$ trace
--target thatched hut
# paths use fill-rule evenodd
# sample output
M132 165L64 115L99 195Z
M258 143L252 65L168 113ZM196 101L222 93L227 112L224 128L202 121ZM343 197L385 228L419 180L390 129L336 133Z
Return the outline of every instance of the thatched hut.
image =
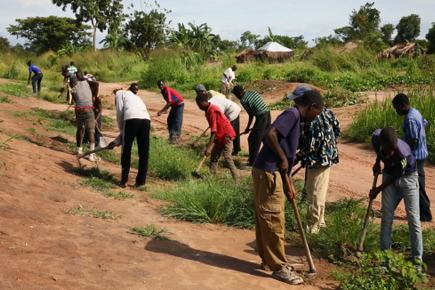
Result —
M397 58L405 54L412 54L417 53L418 55L422 55L426 53L427 50L423 48L415 43L401 43L387 49L378 54L378 57L387 58Z
M254 59L258 61L258 60L263 61L267 60L271 63L276 62L283 62L290 59L294 55L294 51L279 44L275 42L269 42L255 51L252 50L248 51L243 51L236 56L237 62L240 63Z

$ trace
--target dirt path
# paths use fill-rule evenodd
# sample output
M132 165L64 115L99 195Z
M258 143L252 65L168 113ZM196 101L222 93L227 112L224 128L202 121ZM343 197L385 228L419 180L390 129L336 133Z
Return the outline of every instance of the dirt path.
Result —
M123 201L106 198L88 188L70 184L82 180L71 172L72 166L77 166L75 157L62 150L55 150L19 140L11 140L11 148L2 159L8 167L0 169L6 175L0 179L0 259L4 261L0 273L0 289L213 289L298 289L267 277L268 273L258 270L259 259L252 247L255 243L254 232L229 228L217 225L197 225L164 218L156 211L162 202L149 198L146 193L127 190L136 195L134 199ZM374 155L357 144L340 143L340 164L335 166L331 173L331 182L328 200L333 201L345 196L365 197L372 182L370 171ZM66 110L66 105L53 104L32 98L25 100L10 96L17 103L0 105L0 142L8 138L5 134L25 134L30 123L12 116L10 112L37 107L50 110ZM166 116L157 117L155 113L165 105L159 94L141 90L139 94L147 104L156 133L166 137L165 123ZM186 101L183 130L187 133L199 135L207 126L203 114L192 101ZM170 241L142 241L128 232L133 226L152 224L170 231ZM66 211L77 208L79 204L86 209L111 210L123 216L119 219L111 221L72 215ZM316 260L320 278L315 287L307 284L303 289L333 289L335 284L329 278L329 265ZM427 187L433 205L435 183L433 166L427 168ZM100 94L107 95L120 84L101 83ZM103 163L102 167L112 172L119 178L120 168L112 163ZM340 119L350 119L347 109L340 109L335 111ZM287 251L288 255L302 255L301 248L293 248L289 245ZM150 178L149 183L156 187L166 186L162 181ZM242 128L247 122L247 116L244 112L241 116ZM242 136L242 146L247 149L247 138ZM49 137L57 136L57 133L43 132ZM104 114L113 116L113 111L105 110ZM57 148L56 141L50 141L53 148ZM113 102L113 97L105 97L109 102ZM273 119L280 113L273 111Z

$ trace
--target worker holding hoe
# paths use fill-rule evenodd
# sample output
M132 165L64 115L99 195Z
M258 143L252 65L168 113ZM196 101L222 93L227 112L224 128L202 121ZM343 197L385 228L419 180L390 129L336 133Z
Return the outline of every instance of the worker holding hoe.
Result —
M117 115L117 122L120 133L116 139L108 145L109 149L122 145L122 154L121 158L122 172L121 180L118 185L124 189L127 185L131 163L131 153L134 140L136 138L138 147L139 161L138 172L135 183L132 187L139 187L145 185L148 167L150 127L151 120L146 106L142 100L137 94L139 89L137 84L133 83L128 90L121 89L116 91L115 96L115 100Z
M384 165L382 184L370 191L370 198L374 200L381 191L382 193L382 212L380 242L381 250L383 251L391 249L391 236L395 210L402 199L404 200L411 241L411 250L414 264L421 264L423 252L423 243L421 226L420 221L419 196L419 188L417 163L413 154L408 144L402 140L398 139L396 131L392 127L387 127L383 129L377 129L372 136L372 144L377 156L376 162L373 167L373 172L376 176L381 173L381 167L380 162L382 161Z
M160 116L164 113L171 107L171 110L168 116L167 121L168 130L170 135L169 140L170 138L171 143L176 144L180 141L182 124L183 122L184 104L184 100L182 96L177 92L171 88L165 85L164 80L158 80L157 84L165 101L167 102L163 109L158 112L157 115Z
M331 110L324 108L312 123L305 123L301 128L300 149L297 155L297 159L301 161L302 166L306 168L306 189L308 206L306 222L307 224L307 231L313 234L317 234L321 227L326 227L324 219L326 196L328 190L330 170L333 164L339 163L337 140L340 136L340 124ZM302 85L297 87L295 91L286 97L292 100L297 104L301 102L304 92L312 90L309 86Z
M256 91L252 90L245 92L242 86L238 85L233 88L233 94L237 97L249 116L249 120L246 128L244 132L245 134L251 131L251 132L248 138L249 151L249 155L248 162L247 166L252 166L257 156L260 149L261 143L267 130L271 123L271 116L270 111L261 97ZM255 116L255 123L252 129L250 129L252 122Z
M428 222L432 221L432 215L430 209L430 202L425 189L425 177L424 166L425 162L428 157L428 152L427 148L425 131L428 123L418 110L411 107L408 96L404 94L398 94L392 101L394 108L399 116L405 116L402 126L402 129L404 140L410 147L416 160L419 179L419 194L420 216L420 221L424 222Z
M198 85L195 90L198 95L203 94L207 96L208 102L214 105L218 106L228 119L236 134L236 136L233 140L233 150L232 155L236 157L241 150L240 139L239 134L240 136L240 120L239 116L241 109L239 105L232 101L228 100L220 94L216 92L212 91L207 91L204 85ZM217 93L218 95L214 95Z
M235 71L237 70L237 66L235 64L232 68L228 68L223 74L223 76L221 80L221 92L226 98L230 100L231 98L231 85L233 85L235 78Z
M92 92L98 91L99 83L97 82L83 80L79 81L77 77L73 77L71 80L71 90L73 101L76 105L75 107L76 123L77 128L76 137L77 149L74 154L83 154L82 141L83 137L85 128L89 131L88 139L90 144L90 149L91 151L95 149L95 118L93 110L93 98L96 97ZM89 156L89 160L95 162L100 160L94 153Z
M29 73L27 85L31 84L30 83L30 80L32 80L32 87L33 89L32 94L36 94L36 86L37 84L38 94L39 94L41 90L41 83L43 76L41 69L39 68L35 65L30 62L29 60L27 64L29 68ZM32 77L32 73L34 74Z
M236 134L228 119L218 106L210 103L206 94L198 94L196 98L196 102L199 108L204 111L211 130L210 142L207 145L205 152L205 156L211 156L210 170L213 174L217 173L219 156L223 153L226 162L231 172L233 179L238 180L238 174L237 169L232 158L233 140Z
M324 104L322 96L317 91L307 91L303 95L299 104L284 111L274 122L267 131L264 145L254 162L252 171L254 192L254 199L256 242L263 269L273 271L272 276L274 278L293 285L303 284L303 279L295 274L287 264L287 260L284 245L285 213L284 209L286 197L291 200L295 198L296 194L291 177L290 182L291 188L283 189L283 180L286 174L290 175L291 169L295 162L300 135L300 122L312 122L323 109Z

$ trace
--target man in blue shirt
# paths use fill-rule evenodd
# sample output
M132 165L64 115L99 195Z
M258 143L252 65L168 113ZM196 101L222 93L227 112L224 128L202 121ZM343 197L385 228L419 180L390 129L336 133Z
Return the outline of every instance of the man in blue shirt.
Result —
M40 69L35 65L32 64L31 61L28 61L29 71L28 81L27 86L30 82L30 79L32 79L33 94L36 94L36 83L38 87L38 93L40 93L41 87L41 83L43 76L41 69ZM33 78L32 75L31 77L32 73L34 73Z
M372 169L374 174L380 174L381 170L380 162L382 161L384 165L383 176L383 181L381 185L370 191L370 198L375 199L382 190L382 209L381 232L380 242L382 252L391 248L391 236L395 210L402 199L404 199L411 240L411 249L414 260L422 261L423 249L423 242L420 219L418 175L417 170L417 164L413 154L409 146L402 140L397 138L397 132L391 127L387 127L383 129L377 129L372 136L372 144L377 156L376 162Z
M289 180L291 188L283 189L283 177L290 174L291 169L295 163L300 134L300 121L312 122L323 109L324 102L322 97L317 91L307 91L303 95L299 104L284 111L267 130L265 137L265 142L254 163L252 171L254 191L254 206L255 220L256 242L263 268L273 270L272 277L290 284L296 285L303 283L303 279L297 276L288 266L284 246L285 213L284 209L286 198L294 199L296 194L291 177Z
M393 105L398 115L405 116L405 118L402 124L403 138L405 142L409 145L413 153L417 163L420 191L419 189L420 209L420 220L424 222L428 222L432 221L432 215L430 209L430 201L425 190L425 179L424 164L428 156L425 131L428 123L425 118L421 115L419 111L411 107L408 96L404 94L398 94L393 100Z

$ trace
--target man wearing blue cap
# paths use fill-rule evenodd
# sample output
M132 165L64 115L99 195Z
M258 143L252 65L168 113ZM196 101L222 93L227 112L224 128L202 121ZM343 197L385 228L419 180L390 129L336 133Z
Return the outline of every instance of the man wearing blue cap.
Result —
M297 160L300 160L303 166L306 167L306 189L308 206L307 217L307 231L313 234L319 233L320 227L325 227L324 214L326 198L326 194L328 190L330 169L332 165L339 162L337 140L340 136L340 123L335 117L331 110L324 108L313 122L304 124L301 130L300 145L300 150L297 155ZM300 102L304 93L311 90L310 86L302 85L297 87L293 93L287 96L289 99L294 100L297 105Z

